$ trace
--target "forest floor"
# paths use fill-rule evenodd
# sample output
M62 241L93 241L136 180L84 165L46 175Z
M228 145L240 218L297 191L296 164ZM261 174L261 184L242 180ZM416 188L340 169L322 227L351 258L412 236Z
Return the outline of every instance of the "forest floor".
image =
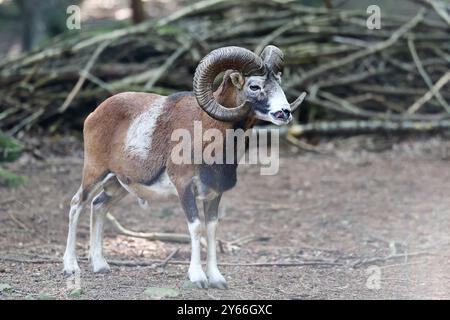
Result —
M107 223L105 234L105 257L115 261L140 261L163 260L175 249L180 250L166 266L113 266L109 274L93 274L87 261L82 259L80 284L83 290L80 299L150 299L144 292L147 287L172 288L179 291L178 299L450 299L450 139L439 137L385 139L375 136L365 135L318 144L319 153L300 153L288 145L282 148L279 174L272 176L261 176L257 166L240 167L237 187L226 194L223 201L225 214L219 227L218 238L225 242L251 235L270 237L269 241L253 241L231 249L227 245L219 255L219 262L228 264L220 267L229 284L229 290L195 289L185 285L188 265L171 263L175 261L189 261L190 245L146 240L118 235ZM69 201L79 186L82 166L82 145L70 136L42 141L38 158L27 153L10 168L29 177L28 184L15 190L0 189L0 299L37 299L42 298L73 299L68 293L68 282L62 275L62 260L67 230ZM177 202L173 200L155 200L148 211L141 209L133 197L129 195L111 212L126 227L134 230L187 233L185 218ZM85 211L80 218L77 249L80 257L87 256L89 232L89 214ZM303 266L274 266L269 264L313 262Z

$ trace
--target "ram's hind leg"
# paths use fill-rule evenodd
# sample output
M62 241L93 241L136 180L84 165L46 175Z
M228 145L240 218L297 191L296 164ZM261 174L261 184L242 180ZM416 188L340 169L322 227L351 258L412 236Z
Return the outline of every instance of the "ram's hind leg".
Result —
M85 167L83 170L83 180L82 184L72 199L69 216L69 227L66 247L64 255L64 267L63 272L66 277L80 271L77 260L76 253L76 237L78 221L79 216L86 204L93 194L94 194L111 178L115 175L110 173L95 174L89 171L90 167Z
M109 272L110 268L103 256L103 230L105 217L109 210L128 193L120 184L117 179L114 177L109 180L103 185L103 190L98 195L93 198L91 205L90 234L90 250L89 255L92 266L95 273L102 273Z
M83 189L81 185L78 190L71 200L71 204L69 216L69 227L66 247L64 255L64 267L63 272L65 276L71 275L80 271L77 260L76 253L76 235L78 220L79 216L82 211L85 204L86 199L83 199Z

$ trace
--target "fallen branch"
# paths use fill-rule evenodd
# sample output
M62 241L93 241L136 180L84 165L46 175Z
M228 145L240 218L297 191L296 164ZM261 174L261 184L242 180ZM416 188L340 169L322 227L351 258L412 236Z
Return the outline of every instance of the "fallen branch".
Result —
M186 243L190 243L190 238L188 235L173 233L161 233L153 232L149 233L141 232L137 232L129 230L124 227L118 222L116 218L109 213L107 213L106 217L111 224L118 233L124 235L139 238L143 238L149 240L155 240L169 242Z
M436 254L429 252L413 252L411 253L406 253L389 255L385 257L378 257L361 260L352 263L352 268L356 268L369 265L374 264L378 262L385 262L389 260L398 259L407 259L410 257L427 256Z
M242 246L251 242L258 241L268 241L272 238L269 236L265 236L249 235L251 236L247 236L231 241L223 241L225 240L218 239L218 243L219 249L221 253L230 252L234 252L240 249L241 247Z
M364 120L348 120L344 121L320 121L303 125L299 124L280 129L280 135L289 134L293 136L298 137L305 134L331 134L342 133L375 132L383 131L386 132L429 132L439 130L446 130L450 129L450 120L422 121L410 121L406 120L402 121L365 120Z
M254 263L217 263L221 266L255 267L285 267L308 266L342 266L342 263L313 260L315 261L292 262L276 262ZM172 260L166 262L167 258L164 260L132 261L123 260L108 260L108 264L117 266L132 267L141 266L160 267L165 263L175 265L189 265L191 261ZM53 263L62 263L62 259L52 258L24 259L16 257L0 256L0 261L4 261L20 263L38 264ZM87 258L80 258L79 261L87 261Z

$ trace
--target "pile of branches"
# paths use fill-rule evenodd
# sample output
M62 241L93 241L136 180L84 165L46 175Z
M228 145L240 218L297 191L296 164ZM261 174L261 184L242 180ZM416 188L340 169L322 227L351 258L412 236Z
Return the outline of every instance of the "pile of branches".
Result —
M85 31L55 39L39 50L25 55L0 61L0 129L12 134L38 127L53 131L81 126L83 120L105 97L127 90L153 92L166 95L179 90L191 90L194 70L201 58L215 48L231 45L243 46L259 53L268 44L278 45L285 52L284 89L291 100L305 90L309 92L306 105L297 116L308 126L302 127L307 131L326 131L328 127L316 120L333 120L331 130L337 129L342 121L346 127L377 128L387 126L391 128L423 128L450 127L450 71L450 19L448 13L449 6L436 0L411 1L418 9L413 17L390 15L382 9L381 29L369 30L365 24L369 15L365 11L339 10L304 6L295 1L285 0L206 0L197 2L161 19L149 20L137 25L103 33Z

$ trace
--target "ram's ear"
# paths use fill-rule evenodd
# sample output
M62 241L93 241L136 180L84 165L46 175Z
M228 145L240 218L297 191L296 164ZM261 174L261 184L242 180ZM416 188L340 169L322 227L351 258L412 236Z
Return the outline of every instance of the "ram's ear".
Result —
M245 83L245 79L244 78L240 72L233 72L230 74L230 78L234 86L241 90L243 89Z

